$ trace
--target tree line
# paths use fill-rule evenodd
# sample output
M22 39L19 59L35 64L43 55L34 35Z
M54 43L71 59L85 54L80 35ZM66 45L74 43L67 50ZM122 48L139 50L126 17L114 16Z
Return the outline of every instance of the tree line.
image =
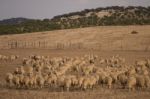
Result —
M120 25L149 25L150 23L150 7L143 7L139 6L137 7L131 6L127 7L114 6L110 7L102 8L90 9L86 9L82 11L78 12L74 12L62 15L60 15L56 16L51 19L36 20L34 19L27 20L27 18L25 21L15 24L0 24L0 35L10 34L14 34L27 33L34 32L47 31L63 29L68 29L77 28L95 26L101 26ZM96 13L100 12L103 11L108 12L108 15L104 15L103 17L99 17ZM78 18L72 19L70 18L73 16L79 16ZM86 16L87 13L91 12L90 16Z

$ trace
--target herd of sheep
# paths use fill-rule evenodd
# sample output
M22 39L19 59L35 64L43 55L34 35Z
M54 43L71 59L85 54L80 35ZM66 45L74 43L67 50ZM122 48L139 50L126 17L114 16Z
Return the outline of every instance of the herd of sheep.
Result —
M9 55L11 56L1 55L0 53L0 60L3 61L7 61L11 60L12 61L18 59L20 57L17 55Z
M85 55L81 57L66 57L68 56L60 57L54 57L44 56L32 55L22 60L22 66L17 67L12 73L7 73L6 79L7 85L7 86L12 87L29 89L42 88L48 88L64 90L69 91L73 89L76 90L84 90L96 88L97 86L111 88L118 87L131 90L138 89L143 89L150 88L150 59L148 59L137 61L132 65L126 65L125 59L122 57L118 55L116 55L106 59L98 57L99 56L91 54L89 55Z

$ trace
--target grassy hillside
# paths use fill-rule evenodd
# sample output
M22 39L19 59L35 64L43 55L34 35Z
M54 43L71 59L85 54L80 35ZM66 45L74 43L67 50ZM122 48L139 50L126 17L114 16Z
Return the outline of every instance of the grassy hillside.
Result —
M150 32L150 27L149 25L145 26L147 25L143 26L101 26L85 28L73 29L61 30L42 32L38 32L27 34L29 33L24 34L8 35L6 35L0 36L0 42L1 48L7 47L8 43L16 41L21 44L23 42L27 42L29 43L41 41L47 42L47 47L49 48L53 47L52 48L57 44L57 45L61 45L64 47L60 47L63 49L68 48L70 47L69 43L70 44L76 48L75 46L80 44L81 48L91 49L108 50L146 50L144 51L150 50L150 35L149 30ZM138 33L133 33L131 32L135 31ZM30 44L32 49L33 46Z
M36 32L43 31L57 30L64 29L69 29L85 27L98 26L117 26L122 25L120 26L129 25L150 25L150 7L132 7L134 6L124 7L115 6L111 7L102 8L90 9L86 9L82 11L78 12L72 12L67 14L55 16L55 17L51 19L35 20L27 20L23 22L20 22L16 24L0 24L0 35L11 34L16 34ZM9 22L6 20L4 21L8 23ZM9 20L10 23L12 21L10 20ZM11 20L13 21L15 20L13 19Z

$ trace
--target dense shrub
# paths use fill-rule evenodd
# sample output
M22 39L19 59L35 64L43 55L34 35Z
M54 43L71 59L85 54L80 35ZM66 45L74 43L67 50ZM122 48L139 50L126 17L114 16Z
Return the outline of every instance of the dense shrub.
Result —
M138 34L138 32L134 30L134 31L131 32L131 34Z
M13 34L20 33L33 32L44 31L48 31L62 29L67 29L85 27L93 26L97 26L120 25L150 25L150 7L135 7L131 6L127 7L112 6L112 7L101 8L93 9L86 9L80 12L74 12L62 15L56 16L54 18L50 19L37 20L29 19L23 19L24 20L20 23L16 22L18 24L14 24L17 19L12 19L13 24L9 23L6 19L5 21L10 24L0 24L0 35L7 34ZM109 12L110 15L106 15L103 17L102 18L97 16L96 13L100 11L105 11ZM70 17L76 15L80 16L80 17L75 19L71 19ZM92 13L89 17L85 16L85 15L90 12L92 12ZM133 31L132 35L133 34L138 34ZM22 18L21 19L18 20L22 20ZM9 21L11 21L10 18Z

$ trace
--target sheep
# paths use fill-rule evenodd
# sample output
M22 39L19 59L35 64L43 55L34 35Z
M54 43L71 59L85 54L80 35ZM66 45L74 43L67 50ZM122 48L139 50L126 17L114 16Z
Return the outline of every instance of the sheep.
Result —
M122 73L118 75L117 79L119 83L119 85L120 83L122 87L125 88L125 87L127 83L128 77L124 74L126 73Z
M0 55L0 60L2 60L6 61L10 58L9 57L4 55Z
M130 76L127 81L127 88L130 90L128 91L133 90L134 90L136 85L136 77L132 76Z
M19 73L24 75L25 73L24 67L22 66L20 66L19 71Z
M42 71L42 66L38 65L40 64L35 64L37 65L33 65L35 66L35 70L38 72Z
M141 67L142 72L143 71L149 69L145 66L147 65L145 65Z
M65 76L63 75L57 77L57 83L56 81L57 86L61 88L62 92L64 90L65 86Z
M99 82L98 80L99 84L102 84L102 87L105 83L106 85L106 77L110 75L109 74L103 71L103 72L98 73L99 77Z
M89 75L91 73L91 69L90 69L86 67L85 68L84 70L83 68L83 74L85 75Z
M84 82L84 77L83 76L79 76L78 78L77 76L78 84L78 88L81 88L82 86L83 80Z
M38 84L39 88L43 88L45 81L45 79L41 76L43 75L39 75L37 78L37 86Z
M66 84L64 85L67 91L69 91L72 83L72 80L69 78L65 78L64 83Z
M11 61L17 60L16 59L20 56L13 55L12 55L9 57Z
M147 71L146 69L142 71L142 74L146 76L147 75L149 75L148 69Z
M33 88L34 86L34 80L33 76L29 76L29 83L28 84L29 88Z
M8 56L4 56L3 54L2 59L2 60L6 61L10 59L9 58Z
M20 88L20 80L18 75L14 75L13 80L13 84L18 88Z
M54 75L50 75L46 80L46 82L50 88L52 85L56 85L57 80L57 76L53 74Z
M15 68L14 74L25 74L25 71L23 66L22 66Z
M97 81L96 78L93 76L85 76L83 81L82 84L82 89L85 90L89 88L92 89L94 86L94 84L95 86Z
M106 60L104 59L100 59L99 63L102 64L106 63Z
M146 61L144 60L139 60L141 61L137 61L135 62L136 66L145 66L146 65Z
M96 77L98 76L93 75L89 77L90 83L89 81L90 85L90 88L93 88L97 83L98 79Z
M20 87L23 87L24 85L24 81L23 83L24 77L24 76L25 75L22 74L18 75L20 83L19 81L20 85Z
M135 74L136 73L136 69L134 67L129 70L128 71L128 75L130 76Z
M118 73L116 72L112 72L114 73L110 73L110 75L113 81L111 82L116 83L117 81Z
M150 70L150 59L147 59L146 62L147 69L148 67Z
M125 62L125 58L120 57L118 58L120 63L124 64Z
M37 79L38 77L35 73L35 76L34 74L32 78L33 80L33 88L36 88L37 86Z
M112 77L108 76L105 78L105 81L109 89L112 87L112 83L113 81Z
M145 86L145 80L143 76L141 75L137 75L136 80L136 86L139 88L144 88Z
M83 82L82 83L82 89L85 90L88 88L89 84L89 82L90 82L88 78L84 78Z
M36 60L40 60L41 58L41 56L35 55L34 55L33 59Z
M33 67L31 66L25 66L23 67L26 74L32 74L33 72Z
M147 75L144 76L145 82L145 86L146 88L150 88L150 77Z
M18 67L16 68L15 69L14 74L19 74L19 67Z
M137 66L135 69L137 74L142 74L142 70L141 67Z
M58 76L64 75L63 74L67 71L65 69L63 70L63 69L58 71L54 71L54 74Z
M98 74L94 74L92 75L96 81L96 84L98 84L100 79Z
M23 87L28 88L36 88L37 84L37 75L35 74L32 74L24 76L23 81Z
M150 86L150 77L147 75L137 75L136 80L137 78L137 87L140 88L149 88Z
M78 85L78 80L76 76L73 76L71 79L73 87L74 86Z
M69 91L73 83L72 80L73 76L69 75L70 76L61 75L63 76L58 77L57 82L58 86L63 88L63 90Z
M30 65L32 60L27 58L23 58L22 64L24 65L22 66Z
M85 75L89 75L89 74L94 72L95 70L95 65L94 64L92 65L82 67L83 74Z
M11 87L12 86L13 78L14 77L12 73L7 73L6 76L5 81L6 79L7 86Z
M52 86L53 80L51 77L48 77L48 79L46 79L46 83L50 88Z
M23 81L23 85L25 88L29 88L29 84L30 80L29 76L24 76Z

